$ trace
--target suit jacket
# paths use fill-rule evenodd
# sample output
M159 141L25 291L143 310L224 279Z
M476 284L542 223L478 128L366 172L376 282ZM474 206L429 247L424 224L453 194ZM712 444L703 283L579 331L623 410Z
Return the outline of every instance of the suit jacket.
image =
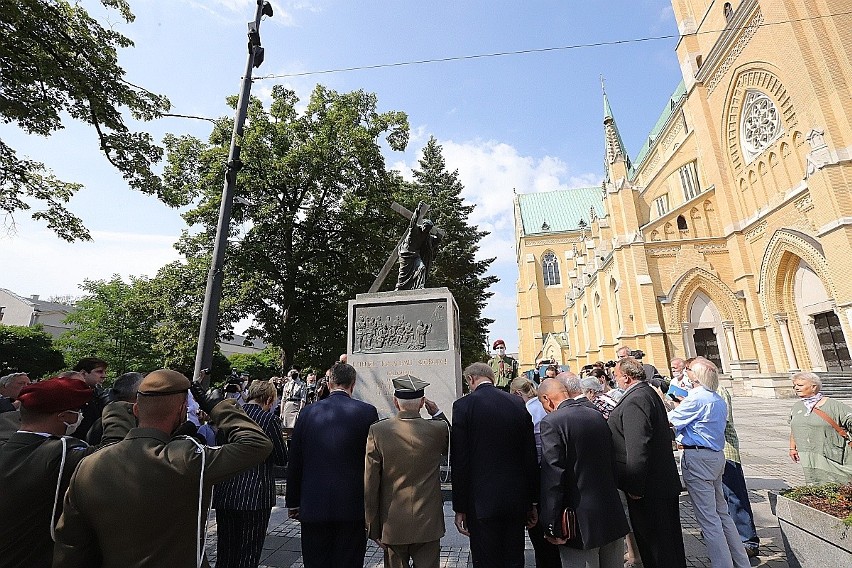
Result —
M472 392L454 403L453 408L452 442L451 455L454 511L482 519L523 514L531 509L533 503L538 502L539 475L532 420L521 398L507 393L486 382L481 384Z
M196 566L199 516L199 482L203 473L202 522L206 521L212 486L245 469L263 461L272 450L272 445L263 431L230 399L216 405L211 414L211 420L226 436L227 442L223 446L200 449L192 441L180 436L172 439L161 431L149 428L135 428L120 442L106 448L83 461L77 468L65 497L64 511L56 530L57 540L54 549L54 566L65 568L98 566L106 568L160 567L164 566L187 567Z
M576 512L580 536L567 542L569 547L588 550L599 547L625 535L629 531L616 486L615 460L607 422L599 411L577 400L566 400L559 405L558 409L543 418L540 425L542 444L540 522L543 527L555 527L555 534L561 535L561 513L568 506Z
M0 532L0 567L25 566L35 568L50 567L53 559L53 546L50 529L62 511L62 498L75 469L82 459L99 449L70 436L64 437L66 445L65 460L61 475L56 517L52 517L62 457L62 438L26 432L16 432L10 436L7 443L0 447L0 509L2 513L4 530ZM129 403L113 403L104 409L105 443L120 440L136 423Z
M424 420L417 411L400 411L395 417L375 423L370 428L366 446L365 489L365 512L368 537L391 545L421 543L439 540L444 534L443 504L440 487L440 473L441 455L447 453L449 438L449 425L442 413L432 420Z
M646 382L640 381L626 391L610 414L608 422L612 435L617 467L619 488L630 494L642 497L659 498L677 497L682 489L672 450L672 434L663 403L656 391Z
M283 438L281 424L277 416L270 412L264 411L260 405L249 403L242 407L246 414L260 426L272 443L273 450L266 460L218 484L214 488L212 507L218 510L270 510L276 502L275 487L274 466L285 466L287 461L287 452Z
M366 440L370 426L378 420L377 410L372 405L353 399L344 391L335 390L325 399L305 407L297 420L291 440L287 477L286 504L288 508L299 508L299 519L304 522L335 522L364 520L364 480Z

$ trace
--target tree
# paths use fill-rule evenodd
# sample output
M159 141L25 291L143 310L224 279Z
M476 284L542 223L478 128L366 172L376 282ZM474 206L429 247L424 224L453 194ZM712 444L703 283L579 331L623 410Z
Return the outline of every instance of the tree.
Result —
M377 112L377 96L360 91L342 94L319 86L312 93L305 112L298 112L295 92L275 85L269 111L255 98L249 105L249 120L242 142L243 167L238 176L231 234L233 240L226 255L224 301L231 302L231 312L220 317L220 332L242 317L252 315L256 324L245 333L282 349L284 367L296 361L320 362L327 367L345 348L346 302L357 293L366 291L387 253L387 243L395 241L389 206L392 192L399 184L399 176L386 170L379 142L383 137L391 150L403 150L408 140L408 119L402 112ZM196 200L197 206L183 216L188 224L201 226L197 234L184 233L177 247L191 263L209 257L217 219L232 120L220 119L206 145L193 137L166 136L168 158L163 180L167 191L185 201ZM202 282L206 270L195 275ZM233 107L237 98L228 100Z
M151 310L147 295L145 279L131 277L129 284L124 282L119 275L114 275L111 280L85 280L80 287L86 293L76 306L76 310L67 316L65 322L71 324L71 328L58 339L57 344L64 350L66 359L71 364L86 356L97 356L109 362L108 372L114 377L129 371L148 371L162 366L162 357L153 347L153 334L158 322L156 311Z
M229 360L232 369L248 373L252 380L267 380L274 376L282 374L281 365L281 350L274 347L267 346L264 350L252 354L238 353L230 356Z
M62 352L54 347L51 336L43 331L42 326L27 327L23 326L8 326L0 324L0 377L14 371L27 372L31 379L39 379L62 369L65 365Z
M494 294L487 289L499 280L495 275L484 276L494 259L475 260L480 240L489 233L469 224L469 217L475 207L465 203L461 195L464 188L459 179L458 171L448 172L441 147L432 136L424 148L419 163L419 169L413 171L414 182L403 184L395 198L413 210L419 201L424 201L432 207L426 216L447 233L439 245L437 258L428 277L427 287L447 287L453 294L459 309L461 355L463 367L473 362L482 360L488 355L484 348L488 326L494 321L481 316L487 300Z
M130 39L110 28L103 28L82 6L63 0L5 0L0 7L0 121L14 124L27 133L48 136L62 128L64 115L91 125L97 134L100 150L133 189L157 196L170 205L182 205L164 190L161 181L151 170L151 165L161 160L162 152L148 133L131 132L125 123L124 112L138 120L151 120L170 108L167 99L128 82L117 58L117 50L134 45ZM91 239L82 221L65 206L82 185L57 179L42 163L18 156L14 149L0 141L0 208L10 219L16 211L30 210L34 202L43 207L32 213L33 218L44 222L60 237L68 241ZM126 0L99 0L105 8L117 10L127 23L135 20Z

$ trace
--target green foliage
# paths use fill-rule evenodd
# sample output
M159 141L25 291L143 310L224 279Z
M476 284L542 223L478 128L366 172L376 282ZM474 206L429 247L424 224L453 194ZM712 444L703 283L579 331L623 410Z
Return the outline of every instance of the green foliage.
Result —
M495 275L484 276L494 258L476 260L479 241L489 233L469 224L469 217L474 209L473 205L466 204L461 195L464 188L456 171L447 171L441 147L434 138L430 138L423 150L418 169L413 172L414 182L401 184L394 198L412 211L420 200L432 206L426 216L447 233L439 246L437 258L428 277L427 287L448 287L453 294L459 309L460 335L462 366L487 358L485 347L488 325L494 321L481 316L488 298L494 294L487 289L499 280ZM392 289L396 279L389 279L382 289ZM403 220L397 222L400 226L404 224Z
M109 362L108 373L113 377L129 371L147 371L162 367L162 358L152 346L154 328L158 325L157 313L151 309L145 279L131 277L130 283L126 283L116 274L110 280L85 280L80 287L86 294L78 301L75 310L65 320L72 328L60 337L57 343L65 352L66 361L72 365L82 357L97 356Z
M296 112L298 100L293 91L275 85L269 110L254 98L249 105L249 119L242 142L242 160L245 165L237 177L237 194L246 201L234 203L230 248L226 253L225 276L220 332L224 332L233 322L252 314L255 324L245 335L282 348L284 367L296 361L317 362L327 368L345 348L346 302L357 293L366 291L388 252L388 244L395 241L389 217L390 196L399 179L386 169L379 142L383 138L392 150L402 150L409 139L407 118L402 112L377 112L377 96L359 91L341 94L318 85L303 113ZM166 191L183 201L193 201L197 205L183 216L189 224L201 227L197 233L184 233L177 247L198 270L189 270L202 289L206 270L199 267L209 260L218 216L223 180L223 168L230 140L231 120L221 119L214 128L207 145L189 136L165 138L169 161L163 175ZM200 306L200 297L187 305Z
M796 501L834 516L840 518L846 527L852 527L852 483L843 484L835 483L829 483L820 485L805 485L780 492L784 497Z
M259 353L244 354L240 353L229 356L231 368L249 374L252 380L256 379L267 380L274 376L282 374L281 365L281 358L282 354L280 349L269 346Z
M101 151L132 188L159 197L171 205L179 205L170 194L163 192L161 180L151 171L151 165L162 158L162 150L147 133L131 132L125 124L125 113L138 120L152 120L170 107L167 99L127 82L117 58L118 49L132 46L134 42L113 29L103 27L79 4L61 0L5 0L0 6L0 121L15 124L26 133L48 136L63 128L63 119L71 118L88 124L96 131ZM18 156L13 148L0 141L0 210L8 215L31 209L33 202L41 206L31 216L44 222L60 237L69 241L91 239L82 222L65 206L82 185L57 179L42 163ZM100 0L103 6L118 11L127 23L135 19L126 0Z
M33 380L45 377L55 372L62 370L65 365L62 352L54 347L51 336L42 330L42 326L27 327L23 326L8 326L0 324L0 377L14 371L26 372Z

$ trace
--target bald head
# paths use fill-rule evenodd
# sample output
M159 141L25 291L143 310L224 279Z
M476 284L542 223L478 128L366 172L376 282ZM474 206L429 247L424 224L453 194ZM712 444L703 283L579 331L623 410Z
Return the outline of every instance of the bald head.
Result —
M557 408L562 402L570 397L567 389L562 380L558 377L546 379L540 384L538 391L538 398L547 413L551 412Z

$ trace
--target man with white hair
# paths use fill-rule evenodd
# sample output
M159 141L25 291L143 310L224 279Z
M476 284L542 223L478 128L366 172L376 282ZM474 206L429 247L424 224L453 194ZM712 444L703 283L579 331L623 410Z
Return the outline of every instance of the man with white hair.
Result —
M15 372L6 375L0 378L0 413L13 411L18 409L20 403L16 400L22 388L31 382L27 374L22 372Z
M603 385L595 378L588 377L581 380L580 384L584 394L595 408L602 414L605 419L608 419L611 412L615 407L617 402L603 392Z
M719 387L718 371L715 365L707 359L700 357L690 362L686 370L694 385L689 394L677 407L668 413L669 422L675 427L678 442L682 445L681 472L699 525L702 531L710 559L712 568L732 567L746 568L751 565L736 527L729 514L722 486L722 477L725 466L724 448L727 407L724 399L716 392Z

